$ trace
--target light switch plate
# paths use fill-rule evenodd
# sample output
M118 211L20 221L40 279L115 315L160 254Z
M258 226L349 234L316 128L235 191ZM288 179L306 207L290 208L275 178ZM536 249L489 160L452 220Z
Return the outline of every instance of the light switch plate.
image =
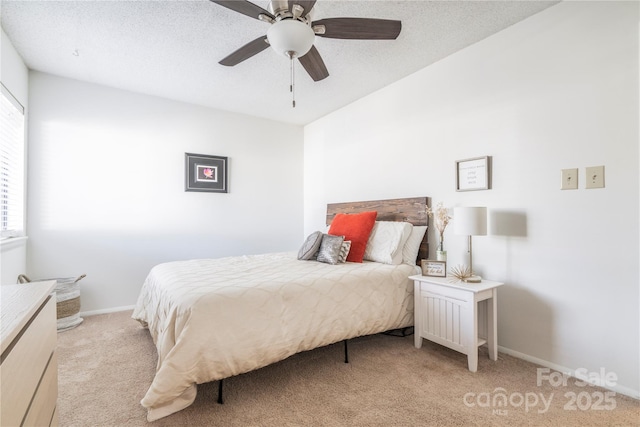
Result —
M586 173L585 180L587 189L598 188L605 188L604 179L604 166L594 166L592 167L586 167Z
M561 190L574 189L578 189L578 168L573 168L571 169L562 169L561 174Z

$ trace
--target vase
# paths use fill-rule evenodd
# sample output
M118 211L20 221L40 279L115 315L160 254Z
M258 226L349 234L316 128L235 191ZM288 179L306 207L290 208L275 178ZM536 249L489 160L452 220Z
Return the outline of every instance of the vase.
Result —
M443 245L443 240L442 238L436 252L436 260L439 261L445 261L446 263L447 257L447 251L444 250Z

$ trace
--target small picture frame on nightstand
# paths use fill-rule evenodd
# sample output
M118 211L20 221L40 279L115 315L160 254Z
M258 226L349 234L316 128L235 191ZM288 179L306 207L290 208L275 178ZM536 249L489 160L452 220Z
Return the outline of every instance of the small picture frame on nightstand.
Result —
M421 260L421 267L423 276L439 277L446 277L446 261L425 260Z

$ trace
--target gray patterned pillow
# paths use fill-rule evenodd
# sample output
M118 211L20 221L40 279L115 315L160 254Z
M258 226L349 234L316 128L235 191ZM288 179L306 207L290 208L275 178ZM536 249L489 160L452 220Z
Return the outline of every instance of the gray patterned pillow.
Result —
M344 241L344 236L336 236L325 234L322 239L319 252L318 251L317 261L326 263L331 264L337 264L339 261L339 257L343 241Z
M339 255L339 263L345 263L351 246L351 241L347 240L342 243Z
M320 247L323 237L323 232L317 231L308 236L300 249L297 258L300 260L311 260L315 258Z

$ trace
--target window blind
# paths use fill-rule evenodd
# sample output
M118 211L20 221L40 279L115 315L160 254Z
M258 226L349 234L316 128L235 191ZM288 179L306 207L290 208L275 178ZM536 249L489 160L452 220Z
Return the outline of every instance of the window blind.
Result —
M12 95L4 85L1 86L0 124L0 237L15 237L24 235L24 185L25 177L24 170L25 138L24 107Z

